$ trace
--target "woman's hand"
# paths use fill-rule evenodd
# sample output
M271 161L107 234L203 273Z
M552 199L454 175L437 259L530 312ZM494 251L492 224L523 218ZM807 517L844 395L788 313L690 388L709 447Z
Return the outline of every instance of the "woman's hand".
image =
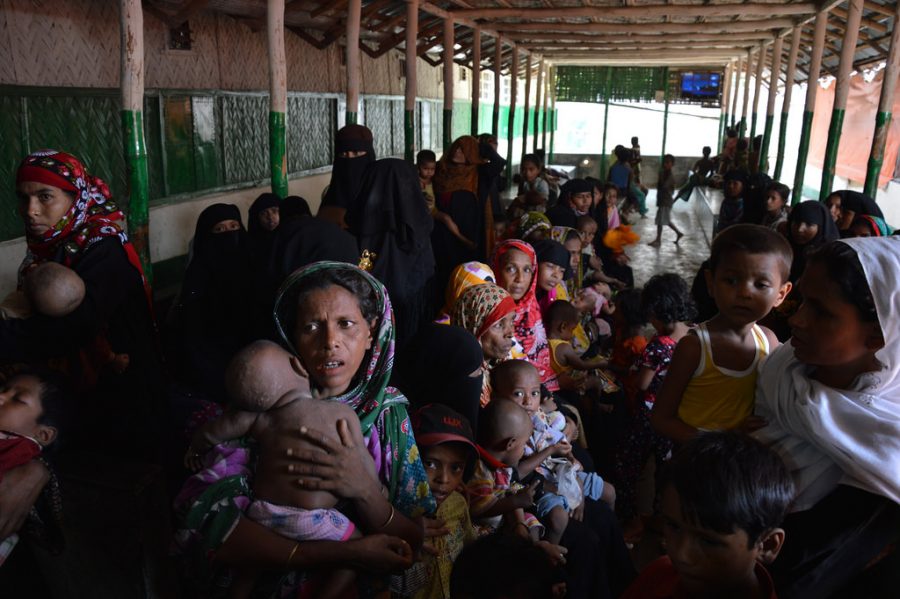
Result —
M408 543L400 538L383 534L366 535L360 539L346 542L349 546L351 543L355 558L352 560L357 567L377 573L399 573L411 567L413 562L413 553Z
M44 465L37 461L33 461L12 469L4 474L0 483L0 540L4 539L16 532L22 527L29 512L39 496L42 490L49 480L49 473Z
M343 499L358 500L380 494L380 483L372 474L371 465L367 466L363 459L372 459L367 455L363 455L361 448L355 446L348 424L343 418L337 421L336 429L341 443L335 443L320 432L307 427L301 427L299 434L302 438L322 450L301 450L287 449L287 456L298 463L288 465L289 473L300 475L295 484L307 490L328 491Z
M566 563L565 555L567 554L568 550L560 545L556 545L543 540L534 544L543 551L551 561L552 565L556 566L563 565Z

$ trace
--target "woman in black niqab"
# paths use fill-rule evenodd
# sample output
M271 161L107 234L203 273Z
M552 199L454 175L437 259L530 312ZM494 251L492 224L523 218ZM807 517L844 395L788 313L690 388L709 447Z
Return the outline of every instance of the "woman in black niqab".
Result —
M318 212L317 217L334 223L346 229L345 215L353 206L360 188L362 176L368 165L376 161L372 132L366 126L351 124L340 129L337 133L335 141L335 155L330 183Z

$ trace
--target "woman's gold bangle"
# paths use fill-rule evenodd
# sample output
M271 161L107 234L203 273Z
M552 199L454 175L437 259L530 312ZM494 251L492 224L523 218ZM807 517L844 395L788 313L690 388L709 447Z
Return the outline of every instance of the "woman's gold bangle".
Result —
M299 542L294 545L294 546L288 557L286 565L286 569L290 570L291 568L291 563L296 553L300 547L300 543Z
M393 505L391 505L391 511L389 517L385 523L380 527L380 530L386 529L392 522L395 516L395 509Z

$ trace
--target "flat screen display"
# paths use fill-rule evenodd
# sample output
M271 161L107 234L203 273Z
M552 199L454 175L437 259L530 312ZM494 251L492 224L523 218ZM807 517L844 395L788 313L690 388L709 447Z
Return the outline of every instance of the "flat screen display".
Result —
M685 98L708 99L718 97L720 91L721 75L719 72L683 72L681 78L681 96Z

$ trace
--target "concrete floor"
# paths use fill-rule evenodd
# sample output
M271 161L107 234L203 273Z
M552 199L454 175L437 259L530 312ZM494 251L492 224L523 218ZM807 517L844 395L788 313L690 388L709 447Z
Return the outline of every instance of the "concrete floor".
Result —
M674 243L676 235L670 228L665 227L662 234L662 242L659 248L647 245L656 238L655 216L656 212L656 190L650 189L647 199L648 217L642 219L634 215L629 217L632 221L632 229L642 237L639 243L626 249L634 272L636 286L642 286L652 275L667 272L674 272L681 275L690 285L702 262L709 256L708 231L704 234L703 228L704 224L698 216L698 211L692 203L704 201L699 193L695 193L689 202L677 201L672 209L672 223L685 234L678 244Z

